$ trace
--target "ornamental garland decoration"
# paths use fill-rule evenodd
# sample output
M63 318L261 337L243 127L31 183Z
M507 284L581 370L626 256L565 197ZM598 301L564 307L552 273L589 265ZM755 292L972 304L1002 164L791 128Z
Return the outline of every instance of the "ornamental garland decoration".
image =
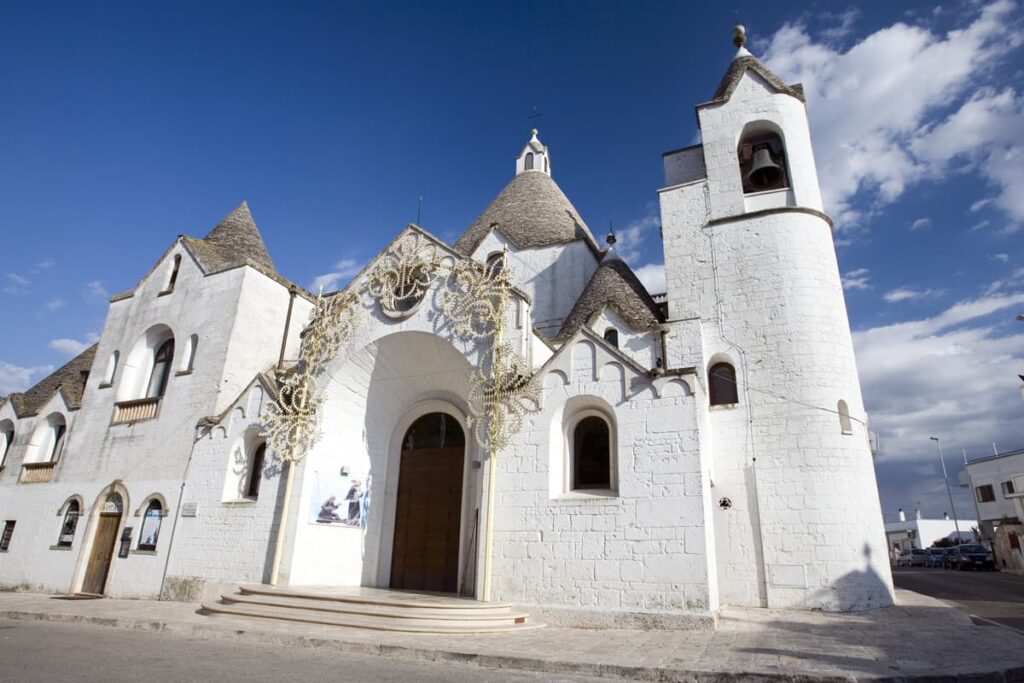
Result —
M298 363L278 377L280 387L276 400L268 401L262 415L263 433L274 453L283 461L301 461L320 438L319 418L324 399L318 381L330 363L341 354L360 325L361 303L368 297L390 314L408 312L425 297L433 285L438 285L437 301L453 335L466 340L489 341L470 379L468 426L479 446L486 447L492 457L510 444L527 414L540 411L540 388L525 359L503 340L511 282L504 257L484 267L474 261L443 258L437 246L415 231L401 238L384 253L375 266L354 289L328 296L318 295L309 321L303 331Z

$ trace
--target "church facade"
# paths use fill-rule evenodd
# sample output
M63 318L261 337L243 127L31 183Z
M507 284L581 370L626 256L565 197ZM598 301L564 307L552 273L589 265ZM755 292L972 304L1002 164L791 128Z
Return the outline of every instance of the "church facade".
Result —
M179 236L133 289L113 297L99 342L28 391L0 405L0 588L191 600L226 584L253 583L322 587L365 586L446 593L524 605L558 623L605 627L711 619L723 604L855 611L892 604L893 594L867 427L828 215L823 211L802 90L782 82L738 43L740 49L712 99L696 108L702 143L663 154L666 181L659 193L667 291L651 295L610 244L600 243L554 180L550 152L534 131L516 159L514 177L453 245L411 224L341 292L313 295L279 275L245 203L201 239ZM302 429L309 434L299 459L287 446Z

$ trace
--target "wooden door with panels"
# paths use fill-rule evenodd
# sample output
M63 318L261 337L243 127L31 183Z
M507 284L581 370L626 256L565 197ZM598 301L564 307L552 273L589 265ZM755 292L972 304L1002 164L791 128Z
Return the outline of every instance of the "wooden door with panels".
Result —
M453 593L457 591L465 452L465 438L462 428L455 419L445 413L431 413L420 418L409 428L402 443L391 570L390 587L396 589Z
M122 514L120 496L113 494L105 503L98 519L93 541L89 555L86 572L81 591L85 593L99 595L103 594L116 547Z

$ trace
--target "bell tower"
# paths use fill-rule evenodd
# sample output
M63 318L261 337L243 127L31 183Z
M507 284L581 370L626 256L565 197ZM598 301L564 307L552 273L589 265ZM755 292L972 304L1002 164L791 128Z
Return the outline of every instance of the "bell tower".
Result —
M730 507L714 505L715 549L721 603L844 610L891 605L893 596L878 494L849 325L832 236L833 223L823 210L802 86L786 84L745 49L746 31L739 25L732 34L737 51L712 99L696 107L702 143L664 154L666 185L660 192L669 315L666 349L669 368L698 366L702 378L708 460L713 500L729 499Z

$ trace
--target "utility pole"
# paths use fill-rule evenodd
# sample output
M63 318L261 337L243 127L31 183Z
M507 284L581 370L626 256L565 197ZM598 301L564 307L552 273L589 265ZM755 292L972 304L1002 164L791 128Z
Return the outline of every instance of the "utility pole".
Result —
M957 545L959 545L961 539L958 518L952 496L948 480L948 477L938 437L928 437L937 443L938 454L947 491L951 507L951 511L953 515L957 538Z

